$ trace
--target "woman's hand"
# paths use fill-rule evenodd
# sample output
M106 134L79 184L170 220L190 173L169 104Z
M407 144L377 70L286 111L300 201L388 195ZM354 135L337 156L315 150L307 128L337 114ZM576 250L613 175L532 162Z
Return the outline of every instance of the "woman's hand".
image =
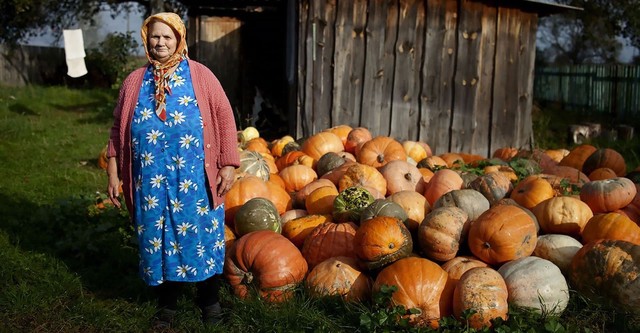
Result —
M220 169L216 182L217 188L217 195L222 196L226 194L229 190L234 182L235 174L235 168L232 166L225 166Z
M118 198L119 196L120 180L118 176L117 169L117 161L115 157L110 157L108 163L107 171L108 177L108 183L107 194L110 200L116 207L120 208L121 204Z

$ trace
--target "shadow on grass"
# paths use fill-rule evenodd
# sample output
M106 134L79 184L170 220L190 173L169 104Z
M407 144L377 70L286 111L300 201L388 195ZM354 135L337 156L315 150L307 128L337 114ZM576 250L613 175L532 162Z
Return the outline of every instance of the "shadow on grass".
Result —
M8 108L10 111L20 115L35 116L39 116L39 114L30 108L21 103L16 103L18 104L13 104Z
M136 238L126 216L120 211L112 207L96 208L96 198L84 197L77 197L61 200L55 205L39 205L20 198L12 197L0 192L0 216L4 216L4 222L1 227L9 236L12 243L26 251L41 253L60 259L73 273L78 275L85 289L101 299L125 299L142 302L153 298L138 275L137 246L131 240Z

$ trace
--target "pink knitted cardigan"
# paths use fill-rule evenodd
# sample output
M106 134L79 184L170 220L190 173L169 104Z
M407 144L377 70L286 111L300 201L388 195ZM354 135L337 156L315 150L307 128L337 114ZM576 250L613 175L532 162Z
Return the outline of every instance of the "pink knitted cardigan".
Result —
M217 195L216 182L219 170L224 166L239 167L239 155L237 147L237 130L231 106L217 78L207 67L193 60L189 60L189 64L195 95L203 120L203 126L205 157L205 170L213 201L215 207L224 202L224 198ZM124 81L121 87L117 104L114 110L114 123L111 129L107 157L117 157L119 177L123 182L123 194L128 211L133 212L131 157L131 147L130 126L134 109L137 102L146 66L132 72Z

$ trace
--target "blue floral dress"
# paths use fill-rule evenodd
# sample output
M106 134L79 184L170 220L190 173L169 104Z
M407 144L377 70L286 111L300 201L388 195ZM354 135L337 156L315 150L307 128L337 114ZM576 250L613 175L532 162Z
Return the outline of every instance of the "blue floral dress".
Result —
M208 193L204 168L203 124L191 81L188 62L183 60L173 74L169 83L171 95L167 97L167 120L163 122L155 113L154 83L151 65L145 74L131 124L132 155L133 159L132 176L134 180L133 198L134 204L134 219L139 241L140 275L148 285L158 285L166 281L176 281L191 282L204 280L211 276L222 272L224 256L224 205L212 209L212 201Z

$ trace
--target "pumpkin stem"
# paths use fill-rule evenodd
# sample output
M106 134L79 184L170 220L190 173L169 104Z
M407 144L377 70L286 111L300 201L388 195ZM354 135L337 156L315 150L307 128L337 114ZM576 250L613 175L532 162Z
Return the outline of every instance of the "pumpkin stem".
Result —
M379 163L383 163L384 161L384 155L380 154L377 157L377 162Z
M396 246L395 245L394 243L390 243L389 245L389 249L392 249Z
M409 181L413 180L412 179L412 174L408 172L409 173L405 173L404 176L404 178Z
M243 277L242 282L245 284L251 284L253 279L253 274L250 272L246 272Z

